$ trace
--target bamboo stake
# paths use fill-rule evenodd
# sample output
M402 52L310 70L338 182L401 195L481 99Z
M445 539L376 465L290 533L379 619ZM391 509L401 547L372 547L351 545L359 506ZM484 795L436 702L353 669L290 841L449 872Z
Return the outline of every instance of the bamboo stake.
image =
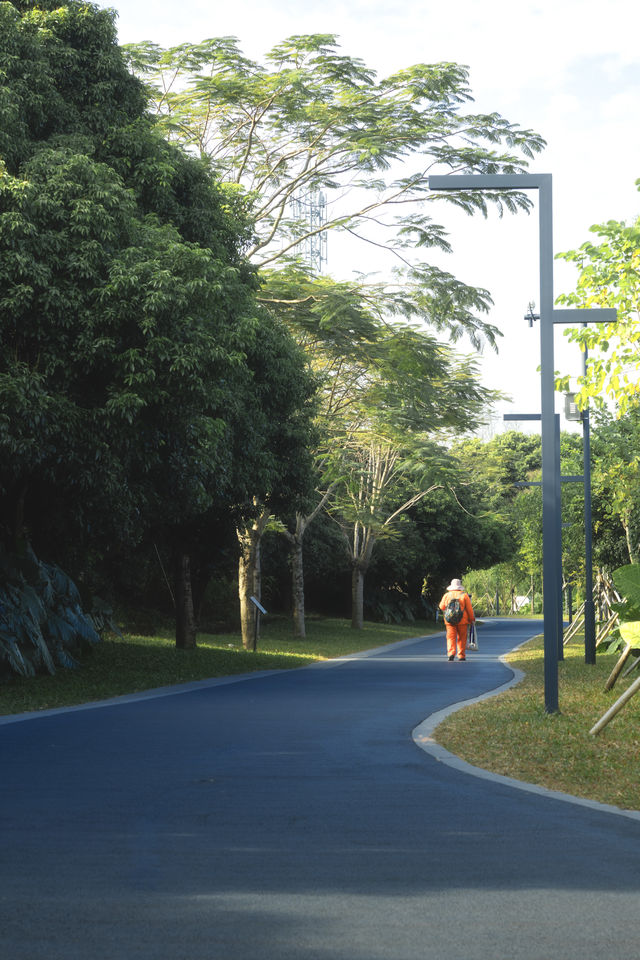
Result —
M618 622L619 615L615 612L606 623L598 634L596 640L596 649L603 641L613 630Z
M640 688L640 676L634 682L621 696L590 730L590 734L594 736L601 732L604 728L617 714L634 695Z
M632 671L640 665L640 651L637 649L633 649L632 653L635 657L634 661L629 665L622 675L622 679L626 678Z
M578 610L572 623L566 629L563 636L563 643L567 644L579 630L581 626L583 626L585 618L584 615L584 610L585 604L584 601Z
M604 688L606 690L612 689L625 665L626 662L632 650L632 645L628 643L613 669L606 682Z

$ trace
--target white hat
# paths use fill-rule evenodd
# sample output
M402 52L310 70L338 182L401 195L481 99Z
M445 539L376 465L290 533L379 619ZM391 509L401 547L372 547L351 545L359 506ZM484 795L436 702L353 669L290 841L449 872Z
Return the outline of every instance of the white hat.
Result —
M464 588L461 579L452 579L451 583L447 588L447 590L460 591L464 590Z

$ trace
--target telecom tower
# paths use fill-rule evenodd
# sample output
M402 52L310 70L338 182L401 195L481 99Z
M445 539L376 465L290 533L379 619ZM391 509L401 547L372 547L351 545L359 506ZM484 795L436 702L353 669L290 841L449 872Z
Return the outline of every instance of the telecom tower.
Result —
M293 217L297 220L304 223L310 234L300 245L301 253L307 261L309 266L314 273L321 273L324 265L327 261L327 230L320 229L327 224L327 204L326 195L321 190L302 198L292 198L291 205Z

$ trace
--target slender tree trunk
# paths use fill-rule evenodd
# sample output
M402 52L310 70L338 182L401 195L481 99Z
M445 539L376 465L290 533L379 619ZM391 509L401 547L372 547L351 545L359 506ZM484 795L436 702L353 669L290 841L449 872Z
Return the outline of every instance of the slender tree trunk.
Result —
M298 638L306 638L305 611L304 577L303 562L303 540L302 535L298 534L292 540L291 548L292 570L293 616L293 628L294 636Z
M531 610L532 614L535 614L535 583L533 575L531 575Z
M352 571L352 613L351 628L360 630L363 629L364 619L363 607L364 595L364 583L366 570L366 566L358 561L354 561Z
M623 516L622 520L630 563L634 564L639 562L638 552L634 545L631 529L630 516Z
M303 539L307 524L302 516L298 515L296 519L296 529L295 534L285 528L281 531L288 541L292 575L291 583L292 589L293 633L296 638L306 638L303 556Z
M197 636L191 579L191 571L190 556L182 551L178 554L176 565L176 647L183 649L195 649L197 644Z
M260 584L260 539L253 530L248 530L240 540L241 550L239 561L239 588L240 610L242 641L245 649L252 649L255 637L255 625L256 609L250 599L254 595L259 601L261 597Z
M249 526L237 531L240 547L239 570L239 592L242 641L245 649L252 649L255 635L256 609L251 601L251 596L255 596L256 600L261 600L261 542L263 534L270 516L269 511L265 508L258 518Z
M282 530L290 545L292 580L293 632L295 637L304 639L306 635L305 614L305 593L303 559L303 542L306 530L330 498L336 486L335 481L327 489L312 512L307 517L297 512L295 534L286 529Z

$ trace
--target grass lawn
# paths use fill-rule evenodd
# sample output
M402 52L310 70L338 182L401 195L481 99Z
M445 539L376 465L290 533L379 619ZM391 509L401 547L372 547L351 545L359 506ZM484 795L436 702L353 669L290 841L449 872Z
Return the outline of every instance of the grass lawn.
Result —
M565 648L565 660L559 663L559 713L550 715L544 713L543 637L537 637L507 657L508 663L527 675L521 683L496 697L465 708L447 718L435 731L434 737L442 746L471 763L491 771L579 796L640 811L640 693L632 699L598 736L591 736L588 731L639 674L618 681L612 691L604 692L604 685L618 657L598 653L596 666L584 664L584 648L579 637Z
M127 635L123 638L112 636L96 645L77 670L61 670L54 676L40 676L28 679L14 678L0 685L0 715L68 706L167 685L255 671L285 669L307 665L314 661L333 658L409 638L422 636L437 630L435 623L419 622L405 625L366 623L362 631L353 630L347 620L310 618L307 622L307 637L303 640L292 638L290 621L275 620L264 622L256 653L244 651L238 634L220 635L199 635L197 649L190 652L176 649L173 635L169 632L154 636Z

